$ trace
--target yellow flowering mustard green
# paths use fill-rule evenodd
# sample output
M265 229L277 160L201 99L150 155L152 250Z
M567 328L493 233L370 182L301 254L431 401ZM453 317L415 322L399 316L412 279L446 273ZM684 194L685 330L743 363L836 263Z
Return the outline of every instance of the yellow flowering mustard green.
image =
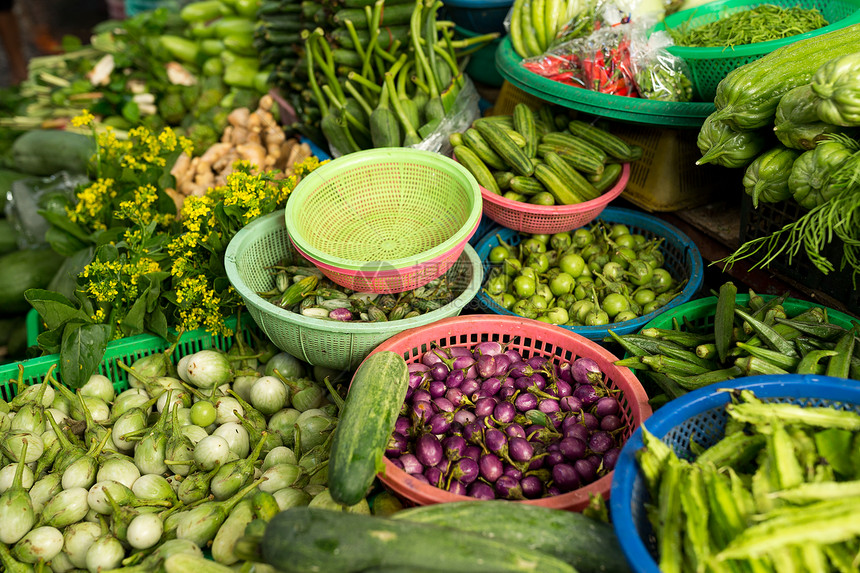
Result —
M84 127L89 125L93 125L95 117L85 108L81 113L81 114L71 119L73 127Z
M250 162L238 162L223 186L209 189L205 195L187 197L179 214L164 190L170 167L181 151L191 151L191 141L167 127L156 135L142 126L129 130L127 139L119 139L111 129L95 135L97 143L98 178L91 184L78 190L76 202L66 209L69 220L94 237L93 244L99 244L96 258L78 275L78 288L92 303L94 321L112 324L115 337L128 336L144 322L140 315L141 300L147 300L146 313L161 313L170 327L185 330L203 328L214 334L231 335L224 318L235 313L242 300L226 279L221 258L232 236L254 219L283 207L300 178L321 164L315 156L293 167L294 175L279 180L274 172L253 174ZM86 112L74 120L81 126L93 122ZM111 237L112 241L96 240L99 236ZM107 256L98 256L105 249L109 249Z

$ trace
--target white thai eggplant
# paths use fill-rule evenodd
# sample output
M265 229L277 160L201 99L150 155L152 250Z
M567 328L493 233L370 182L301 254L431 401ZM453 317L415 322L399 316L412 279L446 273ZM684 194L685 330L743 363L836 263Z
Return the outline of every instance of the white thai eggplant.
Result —
M209 435L203 427L193 425L182 426L181 431L191 442L195 447L198 442Z
M136 549L147 549L157 544L160 540L162 536L164 526L162 521L157 515L150 513L142 513L133 518L127 529L127 541L130 546Z
M248 432L241 424L233 422L229 422L220 425L216 428L212 435L222 437L228 444L229 449L235 453L239 458L243 458L247 457L250 451L250 437Z
M11 484L0 497L0 542L8 544L16 543L35 525L35 514L29 493L22 483L24 469L26 465L20 462L15 465L15 473ZM23 454L27 454L28 444L24 441Z
M284 446L293 447L294 443L295 428L295 424L299 417L302 413L296 409L290 408L285 408L272 415L268 422L268 429L273 432L277 432L281 437Z
M265 492L274 493L279 490L299 484L303 476L304 472L298 465L286 463L280 463L270 467L263 472L262 476L265 480L260 485L260 490Z
M49 561L61 551L63 547L63 534L56 527L50 526L41 526L31 530L18 541L12 548L12 555L17 559L25 563L35 563L40 560Z
M280 510L284 511L290 508L295 507L305 506L310 503L312 496L302 489L288 487L275 491L273 494Z
M83 488L73 488L60 492L46 503L37 523L41 525L47 525L59 528L76 523L84 518L89 508L87 498L88 490Z
M276 464L282 463L297 464L298 459L293 450L285 446L280 446L273 449L267 453L263 461L262 468L263 471Z
M115 420L125 412L133 408L141 408L146 404L152 400L152 398L143 388L129 388L118 395L112 406L111 415L111 419ZM152 406L143 411L147 413L150 411ZM153 400L152 405L156 402Z
M15 482L16 473L20 470L22 472L21 481L21 485L25 490L29 490L35 482L34 473L27 464L11 463L0 469L0 494L4 493L10 489Z
M159 416L156 422L145 434L135 447L134 458L135 463L142 474L151 473L162 474L168 471L168 466L164 463L167 438L166 430L169 412L164 411ZM170 391L166 394L169 396L174 392Z
M187 539L202 547L214 538L224 521L232 510L242 499L262 482L262 478L240 490L227 500L221 501L206 502L185 512L186 516L179 522L176 532L177 539Z
M205 471L211 470L217 466L222 465L228 461L230 452L230 446L226 439L220 436L212 435L202 439L195 445L194 452L194 460L198 467Z
M220 425L232 422L237 423L244 414L244 408L238 400L230 396L224 396L214 400L214 406L216 410L216 419L215 423Z
M44 451L43 443L39 435L27 432L15 432L7 435L0 446L0 449L4 455L13 461L18 462L23 460L27 464L37 461L42 455ZM24 445L26 442L26 451L24 454Z
M72 462L62 473L62 485L63 489L82 488L89 488L96 482L99 465L97 457L110 439L111 430L108 429L101 442L95 445L84 455Z
M207 349L191 354L186 364L187 382L199 388L210 389L229 383L233 377L233 373L230 367L230 363L225 353L215 350Z
M68 573L76 569L75 565L71 563L69 558L65 551L61 551L50 561L50 570L54 573Z
M222 464L218 463L210 471L200 471L193 473L180 482L177 492L177 496L182 503L186 506L203 499L209 495L210 491L210 483L215 474L219 471ZM177 515L184 515L185 512L183 512ZM165 526L167 530L167 524Z
M79 389L79 393L85 396L90 396L98 398L107 403L111 402L115 399L116 395L113 383L106 376L99 374L93 374L83 386Z
M77 568L86 568L86 555L89 548L101 535L101 529L98 524L84 521L70 525L66 528L63 535L64 540L63 551L67 556L71 564Z
M228 498L234 494L240 489L253 480L255 465L258 458L265 443L265 435L256 445L254 450L245 458L230 462L222 466L213 478L210 484L210 489L216 500L222 501Z
M165 462L173 473L182 476L188 475L192 469L194 458L194 451L195 445L182 432L179 423L178 412L181 408L176 408L172 411L171 422L172 428L169 436L166 441L165 452Z
M260 375L256 373L252 374L237 375L231 384L232 390L244 400L250 402L250 391L252 387L260 377Z
M289 392L287 386L278 378L274 376L265 376L256 380L251 388L249 402L259 411L265 415L271 415L286 407L289 403Z
M132 462L128 460L120 458L111 458L101 464L96 476L97 482L110 481L118 482L130 489L138 478L141 477L141 473L137 466Z
M266 362L264 370L264 374L267 376L275 375L275 369L284 377L291 380L305 376L305 366L297 357L285 352L279 352Z
M62 489L60 473L49 473L35 482L29 491L31 501L33 508L35 514L40 514L49 500L56 496Z
M131 491L140 501L155 501L170 502L172 505L178 502L175 491L166 478L162 476L154 474L147 474L141 476L134 484Z
M93 543L88 550L86 556L86 569L91 573L99 573L102 571L118 568L125 556L125 551L121 542L112 535L108 534L104 534Z

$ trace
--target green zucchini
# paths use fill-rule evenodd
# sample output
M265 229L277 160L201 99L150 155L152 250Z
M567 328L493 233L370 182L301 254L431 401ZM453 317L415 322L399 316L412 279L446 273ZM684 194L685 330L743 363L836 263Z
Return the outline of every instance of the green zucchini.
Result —
M383 351L368 356L359 367L354 376L333 437L328 469L328 484L331 496L336 502L350 506L359 503L372 485L375 476L383 467L382 460L387 442L393 431L396 418L404 402L409 378L407 366L401 355L389 351Z
M498 170L505 170L508 168L507 164L487 143L481 134L474 128L468 128L463 134L463 142L490 168Z
M562 205L566 205L582 203L585 199L573 191L557 173L556 171L546 164L540 164L535 169L534 175L547 189L553 196L557 204Z
M446 527L330 510L302 507L281 512L270 521L260 545L265 562L274 565L283 573L304 573L311 571L350 573L376 568L391 568L402 570L436 571L446 573L484 571L498 573L575 573L575 569L559 559L546 553L487 538L482 535Z
M625 160L631 156L633 152L630 146L620 138L606 131L579 120L572 120L568 125L568 130L574 135L603 150L609 155L616 158Z
M716 108L716 118L726 123L736 130L753 130L771 125L780 98L791 89L809 83L817 70L828 61L839 56L856 52L860 37L860 24L853 24L832 32L797 41L777 49L759 59L732 70L717 86L714 101Z
M568 189L585 201L594 199L600 196L600 192L581 174L569 164L565 158L558 154L550 151L543 156L546 163L563 181ZM603 171L601 164L601 172Z
M531 160L520 147L514 141L505 129L490 123L476 123L475 127L484 138L493 150L519 175L530 176L534 173L534 167Z
M537 150L538 139L535 119L532 110L525 104L521 102L516 104L513 113L514 128L524 138L526 143L523 150L528 157L535 157Z
M624 573L630 571L612 527L608 524L586 517L578 513L500 500L444 503L406 509L392 515L392 519L450 527L480 534L516 547L525 547L551 554L575 567L579 573Z
M86 174L90 160L96 149L92 138L81 134L59 130L31 130L17 137L12 146L12 153L16 171L31 175L48 176L63 170L75 174Z
M472 150L465 145L454 147L453 153L456 160L464 166L475 178L480 186L496 194L500 194L500 190L490 170Z

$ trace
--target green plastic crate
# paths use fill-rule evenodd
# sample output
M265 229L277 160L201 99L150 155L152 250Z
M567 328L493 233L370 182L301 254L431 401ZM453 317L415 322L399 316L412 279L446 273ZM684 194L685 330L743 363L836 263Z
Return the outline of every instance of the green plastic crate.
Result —
M717 85L732 70L756 60L777 49L801 40L827 33L860 22L860 0L722 0L672 14L654 28L658 30L666 28L673 29L683 26L698 27L735 13L763 4L775 5L782 8L797 7L808 9L816 8L830 24L819 29L782 39L730 47L696 47L674 46L668 48L669 52L684 59L689 66L696 99L703 101L713 100Z
M111 379L117 392L125 391L128 387L128 373L116 365L119 360L130 366L137 359L166 350L171 344L157 335L142 334L117 340L110 343L97 372ZM210 334L202 329L187 332L182 335L171 357L174 363L184 356L206 349L229 350L236 340L236 335L240 335L250 345L254 336L261 337L261 333L250 317L243 317L241 330L232 336L228 337ZM8 401L15 395L19 366L23 366L23 381L27 385L40 383L51 367L56 366L54 375L57 380L63 382L59 373L59 354L55 354L0 366L0 397ZM230 317L226 322L228 327L236 331L237 317Z

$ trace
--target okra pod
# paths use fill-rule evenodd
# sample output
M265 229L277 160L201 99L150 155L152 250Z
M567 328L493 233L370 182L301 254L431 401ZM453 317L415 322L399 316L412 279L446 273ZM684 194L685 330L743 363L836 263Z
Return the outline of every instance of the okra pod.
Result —
M743 432L736 432L723 438L700 455L695 461L695 465L712 464L719 469L726 466L735 467L742 466L756 457L766 442L766 437L761 434L748 435Z
M729 415L741 421L751 423L772 423L797 424L821 428L834 428L855 431L860 430L860 414L851 411L841 410L825 407L802 407L794 404L776 403L741 403L739 404L728 404L726 408Z
M790 356L796 356L797 352L793 344L784 338L770 326L769 326L740 310L735 308L734 312L749 324L752 328L756 335L760 337L767 346L774 350Z
M646 371L643 374L650 380L654 382L669 399L677 398L686 393L686 391L677 384L673 379L666 375L658 372Z
M856 327L840 335L834 348L836 355L832 357L828 363L825 373L828 376L832 376L842 378L848 378L850 370L850 359L853 354L855 343Z
M701 358L706 359L713 359L717 357L716 344L711 343L697 345L695 350L696 354Z
M669 374L667 375L680 386L688 390L692 390L718 382L736 378L743 375L743 369L738 366L733 366L725 369L710 371L703 374L688 376L680 376Z
M662 342L656 338L635 334L623 335L619 335L610 328L609 332L611 339L617 342L629 353L636 356L640 356L648 354L659 354L658 345ZM679 349L682 346L678 345Z
M834 340L846 332L846 329L836 324L828 323L814 323L795 319L777 318L775 322L790 326L802 332L823 340Z
M693 348L701 344L714 342L714 335L671 330L653 327L650 327L642 330L641 334L648 337L671 341L688 348Z
M315 288L319 279L314 275L306 277L295 283L286 289L279 300L279 305L284 308L287 308L302 301L309 292Z
M747 351L752 356L767 361L774 365L787 371L794 371L797 367L800 361L799 357L793 356L788 356L780 352L771 350L767 348L752 346L742 342L737 342L737 347Z
M813 439L816 455L826 461L827 465L846 478L853 478L860 479L860 467L852 457L860 455L860 443L850 431L837 429L828 429L815 432Z
M640 358L641 362L657 372L669 373L681 376L703 374L710 371L709 369L686 361L677 359L664 355L652 355L650 356L644 356Z
M809 351L799 362L795 372L798 374L823 374L825 371L825 366L819 362L826 358L835 356L837 352L833 350L824 350L818 349Z
M714 330L716 350L720 361L724 362L733 338L734 316L737 288L732 282L726 282L720 288L719 295L716 306L714 320Z
M713 361L700 358L695 352L678 346L673 344L665 343L658 343L657 346L659 353L671 358L685 361L699 366L709 371L715 369L716 365Z
M736 359L734 364L742 369L745 376L750 376L772 374L788 374L788 371L777 366L766 360L763 360L754 356L749 356Z
M643 363L641 359L645 356L634 356L636 355L623 359L615 361L614 364L617 366L626 367L632 369L649 369L649 366Z

